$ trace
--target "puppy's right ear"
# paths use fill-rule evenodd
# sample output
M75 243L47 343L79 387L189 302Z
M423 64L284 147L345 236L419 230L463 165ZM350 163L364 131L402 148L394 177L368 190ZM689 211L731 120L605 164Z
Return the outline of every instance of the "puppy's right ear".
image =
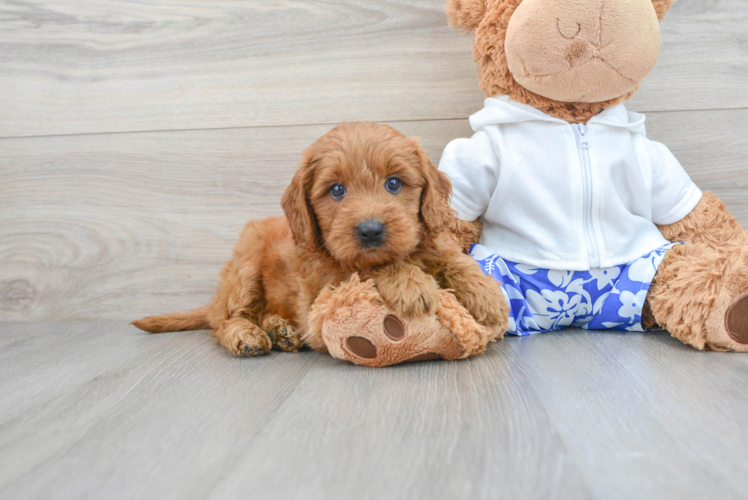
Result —
M310 152L305 152L300 166L283 195L281 204L291 229L294 240L299 247L311 252L318 250L321 244L321 235L309 196L314 177L315 163L313 156Z
M447 0L446 8L449 24L452 28L461 29L468 31L472 31L479 25L485 14L487 0Z

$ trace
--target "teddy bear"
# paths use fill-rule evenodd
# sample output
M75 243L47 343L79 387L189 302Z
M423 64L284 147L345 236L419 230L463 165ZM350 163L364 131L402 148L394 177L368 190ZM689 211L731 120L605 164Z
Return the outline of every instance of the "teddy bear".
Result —
M655 66L660 48L659 24L674 0L448 0L446 7L450 26L473 33L479 84L487 97L483 109L469 117L474 136L451 141L446 147L438 168L453 182L452 205L461 220L482 225L482 233L469 252L485 272L500 281L511 309L508 333L520 335L559 330L568 327L638 331L661 328L695 349L748 352L748 239L744 230L714 193L700 191L667 147L646 137L645 116L627 110L624 105Z
M623 107L656 64L660 44L659 25L674 0L447 0L446 8L450 26L474 34L474 58L478 67L479 85L486 94L485 108L470 117L474 137L449 142L438 166L453 182L452 206L465 224L455 227L470 254L487 274L499 280L511 310L507 334L523 335L572 327L636 331L664 328L681 341L699 349L748 352L748 236L718 197L697 187L665 145L646 139L645 117ZM321 335L333 356L369 366L385 366L408 360L464 358L482 352L486 343L475 342L477 327L469 316L454 313L461 305L444 301L439 318L400 318L392 336L384 320L394 317L372 284L356 280L322 294L312 310L310 323ZM356 355L344 345L357 331L372 340ZM366 360L367 351L385 353Z

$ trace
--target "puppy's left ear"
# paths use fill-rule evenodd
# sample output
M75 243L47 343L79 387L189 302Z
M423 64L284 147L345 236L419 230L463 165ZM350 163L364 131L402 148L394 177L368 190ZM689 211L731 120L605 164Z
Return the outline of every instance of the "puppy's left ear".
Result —
M449 178L434 166L420 146L417 139L413 139L415 151L419 158L421 171L424 181L424 186L421 195L421 217L427 228L431 231L439 231L451 227L451 221L456 217L449 204L452 187Z
M675 0L652 0L656 12L659 20L662 20L672 5Z

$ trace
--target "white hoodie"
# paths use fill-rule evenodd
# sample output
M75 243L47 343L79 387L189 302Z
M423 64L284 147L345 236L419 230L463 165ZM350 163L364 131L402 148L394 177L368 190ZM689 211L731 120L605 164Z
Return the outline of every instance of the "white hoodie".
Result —
M666 146L646 139L644 115L627 111L623 104L607 109L584 125L573 125L526 105L510 101L507 96L486 99L484 109L469 118L475 133L471 139L454 139L445 149L439 167L453 182L452 205L462 220L472 221L482 216L483 228L481 244L505 259L539 268L574 271L610 267L631 262L667 243L655 225L671 224L687 216L699 202L702 194Z

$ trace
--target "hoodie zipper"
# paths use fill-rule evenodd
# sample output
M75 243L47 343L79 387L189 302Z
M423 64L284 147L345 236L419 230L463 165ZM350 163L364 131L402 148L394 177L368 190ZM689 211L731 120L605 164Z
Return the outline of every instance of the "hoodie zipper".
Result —
M587 126L583 124L577 124L573 126L576 138L579 155L581 162L583 182L583 223L590 268L596 268L600 267L600 259L599 250L594 232L592 214L593 188L590 155L589 154L589 140L587 136Z

